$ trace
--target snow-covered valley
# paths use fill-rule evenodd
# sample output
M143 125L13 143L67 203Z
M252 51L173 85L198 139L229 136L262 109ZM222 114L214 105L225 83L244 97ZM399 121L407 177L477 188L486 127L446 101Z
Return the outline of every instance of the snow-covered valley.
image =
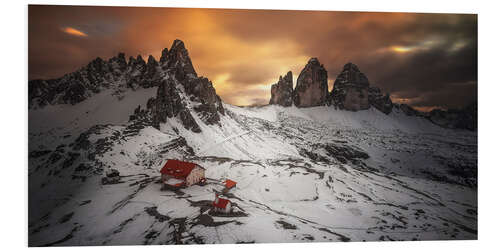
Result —
M477 239L477 132L442 128L421 117L407 115L396 109L387 115L374 108L356 112L340 110L327 106L301 108L272 105L260 107L240 107L224 104L225 113L218 124L207 125L195 112L191 113L202 130L199 134L183 127L178 119L169 119L157 129L140 120L128 120L138 104L144 107L157 88L126 90L118 99L103 92L75 105L61 104L29 111L29 246L236 243L409 240ZM175 191L162 191L158 170L167 159L181 159L194 162L206 168L207 185L190 187ZM237 212L224 217L210 212L215 191L220 191L226 178L237 181L238 185L225 196L235 204ZM106 170L113 168L120 172L120 181L116 184L102 185L101 180Z

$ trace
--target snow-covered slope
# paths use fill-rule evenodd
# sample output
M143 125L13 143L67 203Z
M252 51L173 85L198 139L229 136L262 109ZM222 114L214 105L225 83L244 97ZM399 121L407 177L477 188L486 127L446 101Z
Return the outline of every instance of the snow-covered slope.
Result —
M272 106L245 108L224 104L225 113L217 124L208 125L191 109L191 113L201 129L200 134L186 129L177 118L169 119L157 129L137 121L127 121L137 104L143 106L157 89L151 88L126 92L121 99L107 98L104 92L76 105L49 106L30 112L29 203L29 244L33 246L54 245L100 245L210 243L403 240L458 239L477 239L477 133L468 131L443 129L420 117L411 117L397 111L386 115L374 109L357 112L342 111L329 107L304 108ZM176 192L160 190L158 167L169 157L193 161L206 168L207 186L191 186ZM223 189L221 182L227 178L237 181L237 187L226 195L236 206L234 213L225 217L212 213L209 208L215 192ZM120 180L118 184L104 185L99 181L108 168L120 171Z

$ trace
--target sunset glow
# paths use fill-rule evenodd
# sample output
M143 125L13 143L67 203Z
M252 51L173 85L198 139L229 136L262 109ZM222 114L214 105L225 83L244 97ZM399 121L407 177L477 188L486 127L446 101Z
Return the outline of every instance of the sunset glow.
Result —
M87 37L88 35L81 31L71 27L66 27L61 30L66 33L74 36Z
M413 49L410 47L394 46L393 45L392 50L398 53L406 53L411 51Z

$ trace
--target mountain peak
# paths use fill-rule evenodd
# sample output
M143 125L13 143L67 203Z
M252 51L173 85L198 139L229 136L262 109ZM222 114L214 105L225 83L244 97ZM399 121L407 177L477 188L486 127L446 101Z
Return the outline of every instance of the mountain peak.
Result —
M360 71L357 65L351 62L348 62L348 63L344 65L343 70L344 71L360 72Z
M174 71L177 79L183 81L188 75L192 75L193 77L197 77L196 71L195 71L190 58L189 54L182 41L177 38L173 43L168 53L167 64L167 68Z
M271 88L271 98L269 102L269 104L275 104L283 106L291 106L293 102L292 98L293 90L293 81L292 72L288 71L286 75L284 77L280 75L278 82L272 85Z
M381 91L378 87L370 86L370 83L368 79L359 69L357 65L351 62L349 62L344 65L342 72L337 77L330 95L330 100L332 104L339 108L354 111L364 110L368 109L372 106L384 113L389 114L392 110L393 104L389 95L383 95Z
M185 46L183 41L179 39L175 39L171 47L171 50L176 49L185 49Z
M167 61L168 57L168 48L164 48L161 53L160 62L162 64L163 64Z
M298 77L295 89L293 93L293 101L296 107L306 107L321 106L327 104L328 92L328 86L327 82L328 74L324 67L320 63L317 58L314 57L310 59L301 72Z

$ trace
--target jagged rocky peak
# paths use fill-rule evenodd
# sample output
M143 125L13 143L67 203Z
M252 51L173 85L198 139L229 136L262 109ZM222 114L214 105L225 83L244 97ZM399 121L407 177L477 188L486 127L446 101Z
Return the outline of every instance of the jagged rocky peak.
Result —
M193 115L197 116L200 120L209 125L217 124L220 120L220 115L225 115L225 111L221 99L216 93L211 81L204 77L198 77L193 67L191 60L183 42L179 40L175 40L170 50L164 49L160 61L161 67L165 70L166 77L160 82L156 98L149 101L148 108L152 109L154 125L159 127L159 124L166 122L168 118L176 117L180 119L184 127L194 132L202 132ZM186 107L192 107L192 112ZM184 93L187 98L182 98ZM178 88L180 84L184 88Z
M297 79L297 83L294 91L293 92L293 101L296 107L308 107L325 105L327 103L328 93L328 87L327 80L328 76L327 72L323 66L317 58L311 58L306 65L299 75Z
M195 78L197 75L192 64L189 54L182 41L177 39L173 43L168 54L166 62L166 68L170 71L174 72L175 76L179 81L183 81L187 77L191 77Z
M365 110L373 106L385 114L389 114L392 110L393 105L391 100L389 94L383 95L380 89L376 87L370 87L370 83L367 77L359 70L358 66L350 62L345 64L341 73L336 78L330 97L330 104L342 109L353 111Z
M168 48L164 48L162 51L160 59L160 64L164 65L163 64L168 60Z
M117 56L110 58L108 62L112 65L117 67L120 71L125 71L127 67L127 63L124 52L123 54L121 51Z
M158 66L158 63L155 58L151 55L149 55L147 63L148 67L151 67Z
M287 106L291 106L293 102L292 98L293 90L293 80L292 73L290 70L284 77L280 76L279 81L271 86L271 98L269 102L269 104L275 104L287 107Z

